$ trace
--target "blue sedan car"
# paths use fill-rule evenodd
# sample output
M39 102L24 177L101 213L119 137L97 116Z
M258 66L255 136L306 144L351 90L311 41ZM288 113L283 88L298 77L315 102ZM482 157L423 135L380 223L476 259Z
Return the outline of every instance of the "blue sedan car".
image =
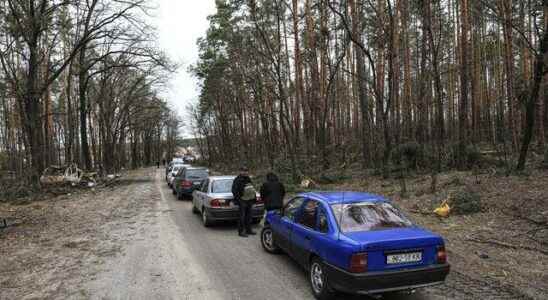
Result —
M443 239L439 236L415 225L384 197L372 194L353 192L318 192L300 194L288 202L280 212L269 212L265 220L265 225L261 233L261 244L268 253L286 252L308 271L312 291L317 299L331 299L338 291L355 294L378 294L402 290L409 290L443 283L449 271Z

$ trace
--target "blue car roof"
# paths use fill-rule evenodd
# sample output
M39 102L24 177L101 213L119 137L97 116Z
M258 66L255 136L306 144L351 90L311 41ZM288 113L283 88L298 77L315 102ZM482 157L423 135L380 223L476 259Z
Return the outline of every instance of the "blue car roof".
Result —
M329 204L344 203L352 203L365 201L374 202L388 202L388 199L380 195L362 192L343 191L339 191L325 192L310 192L300 193L299 196L318 200L324 201Z

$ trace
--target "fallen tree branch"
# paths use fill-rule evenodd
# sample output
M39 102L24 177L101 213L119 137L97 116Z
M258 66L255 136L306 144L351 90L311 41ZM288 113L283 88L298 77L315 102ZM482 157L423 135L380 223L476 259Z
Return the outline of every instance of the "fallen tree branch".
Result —
M533 247L520 245L520 246L504 242L493 240L482 240L477 238L471 237L467 237L466 240L469 241L484 244L489 244L498 246L511 249L517 250L524 249L522 250L536 251L541 253L545 255L548 255L548 251Z
M534 219L528 216L523 215L519 213L513 213L508 210L504 209L502 211L503 214L519 219L525 220L536 225L541 226L547 227L548 225L548 221L546 220L541 221L537 220ZM517 208L512 208L515 210L517 210Z

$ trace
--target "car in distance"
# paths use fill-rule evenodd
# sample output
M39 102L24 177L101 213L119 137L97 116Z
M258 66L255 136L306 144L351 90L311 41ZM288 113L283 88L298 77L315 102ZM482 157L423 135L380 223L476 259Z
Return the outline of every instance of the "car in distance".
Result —
M183 158L184 161L188 163L191 163L195 161L195 157L191 155L185 155Z
M174 157L171 161L170 160L166 166L166 178L168 173L168 172L174 165L178 165L185 164L185 162L182 158Z
M207 168L199 167L186 167L181 169L174 177L172 185L172 188L178 199L181 200L186 196L192 196L193 191L201 187L203 182L207 179L209 175L209 171Z
M414 289L443 283L450 270L442 237L415 225L384 197L367 193L349 192L312 192L300 194L288 202L280 212L268 212L265 222L265 226L261 233L261 244L267 252L274 253L282 251L286 252L307 270L312 292L317 299L331 299L337 291L354 294L379 294L396 291Z
M181 162L171 162L166 166L165 175L166 182L168 182L168 177L171 172L172 172L175 167L183 165L183 163Z
M167 175L167 178L166 178L168 186L172 188L173 186L173 181L175 177L182 169L186 167L190 167L190 165L178 164L174 164L171 168Z
M202 219L203 225L207 227L216 221L231 221L239 219L239 207L232 202L233 196L231 189L235 176L210 176L204 183L200 189L194 191L192 199L193 203L193 212L201 215ZM256 204L252 208L252 217L254 222L258 223L262 219L264 212L264 204L258 195Z

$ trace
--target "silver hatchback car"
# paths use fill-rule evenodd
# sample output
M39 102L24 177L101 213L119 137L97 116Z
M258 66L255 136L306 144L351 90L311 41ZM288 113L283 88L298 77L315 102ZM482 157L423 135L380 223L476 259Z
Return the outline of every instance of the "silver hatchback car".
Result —
M236 176L210 176L202 185L200 189L194 191L192 199L193 203L193 212L201 215L204 226L209 226L216 221L227 220L235 221L239 219L239 207L232 202L233 196L231 191L233 182ZM254 222L258 223L262 219L264 212L264 203L257 194L257 201L252 210L252 217Z

